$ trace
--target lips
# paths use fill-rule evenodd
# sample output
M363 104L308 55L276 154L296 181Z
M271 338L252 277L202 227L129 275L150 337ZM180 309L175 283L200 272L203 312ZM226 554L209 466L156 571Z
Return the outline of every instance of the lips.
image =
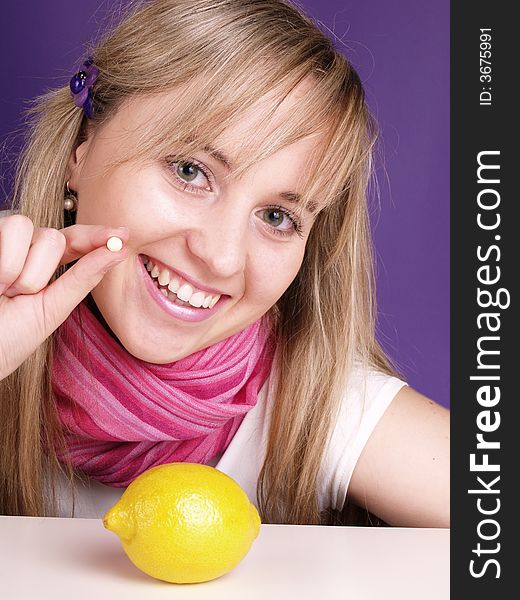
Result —
M143 261L150 276L159 287L165 297L170 297L173 302L176 298L197 308L211 308L217 303L221 296L220 294L212 294L194 287L184 279L155 261L143 254Z
M230 296L222 296L217 298L211 307L206 308L193 306L188 303L180 301L177 297L175 292L173 292L167 287L160 285L156 278L152 278L150 273L145 265L148 258L144 255L139 255L137 260L144 282L145 287L156 304L171 316L186 321L201 321L210 317L223 307L230 300Z

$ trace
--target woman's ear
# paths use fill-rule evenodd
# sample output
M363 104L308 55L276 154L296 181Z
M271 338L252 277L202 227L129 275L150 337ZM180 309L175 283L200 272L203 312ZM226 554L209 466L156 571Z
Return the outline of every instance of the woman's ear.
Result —
M74 191L78 191L78 186L84 161L93 136L89 135L86 139L74 148L69 158L67 169L67 180L69 183L69 188Z

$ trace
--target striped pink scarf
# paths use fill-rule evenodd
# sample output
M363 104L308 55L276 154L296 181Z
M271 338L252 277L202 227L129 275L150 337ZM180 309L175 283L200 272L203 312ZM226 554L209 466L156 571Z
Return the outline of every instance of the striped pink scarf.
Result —
M145 470L160 464L180 461L206 463L227 448L246 413L256 405L258 393L270 372L273 354L262 318L244 330L211 346L170 364L159 365L146 362L131 355L111 335L83 301L62 325L56 335L52 379L58 414L64 430L68 453L74 468L103 483L115 487L126 487ZM58 457L63 463L66 459L66 453L58 450Z

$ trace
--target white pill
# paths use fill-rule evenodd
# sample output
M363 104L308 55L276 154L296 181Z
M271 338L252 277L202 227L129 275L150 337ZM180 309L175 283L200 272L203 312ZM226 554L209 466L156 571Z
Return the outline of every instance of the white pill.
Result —
M113 252L117 252L121 250L123 246L123 243L121 239L117 237L113 236L108 239L106 245L109 250Z

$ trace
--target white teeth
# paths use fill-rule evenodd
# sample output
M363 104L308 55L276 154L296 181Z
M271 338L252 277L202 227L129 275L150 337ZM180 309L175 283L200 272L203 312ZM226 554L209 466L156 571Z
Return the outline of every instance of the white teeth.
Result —
M160 285L168 285L170 281L170 274L168 270L164 269L160 272L158 280Z
M189 303L195 307L201 307L205 299L205 294L202 292L198 292L193 294L189 300Z
M212 308L221 297L219 294L215 295L210 294L200 291L195 291L191 285L187 283L180 284L182 280L172 274L170 279L170 273L168 269L157 267L150 258L144 257L143 262L152 278L157 279L157 283L162 286L167 286L167 289L163 288L159 288L161 292L164 296L168 297L168 289L171 293L170 299L175 302L176 300L183 301L190 304L195 307Z
M177 277L173 277L168 285L168 288L171 292L176 293L178 290L180 286L180 282Z
M181 300L188 301L189 299L192 295L194 291L192 287L188 284L186 283L181 286L177 292L177 297L181 299Z

